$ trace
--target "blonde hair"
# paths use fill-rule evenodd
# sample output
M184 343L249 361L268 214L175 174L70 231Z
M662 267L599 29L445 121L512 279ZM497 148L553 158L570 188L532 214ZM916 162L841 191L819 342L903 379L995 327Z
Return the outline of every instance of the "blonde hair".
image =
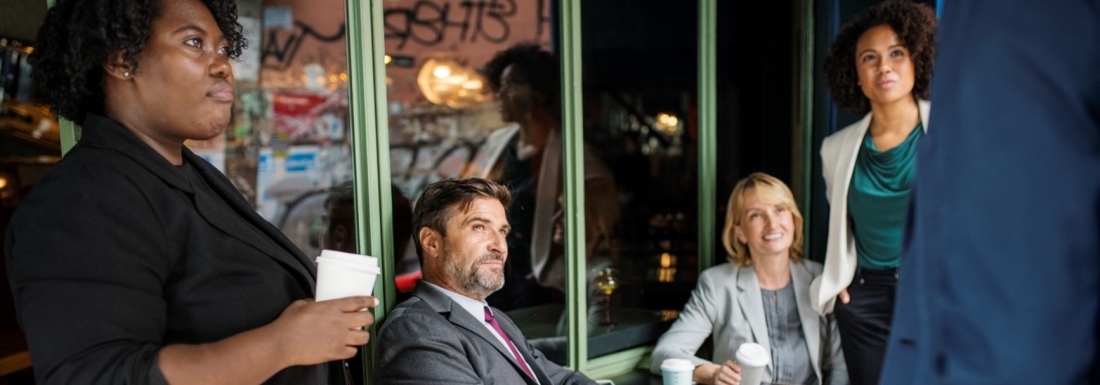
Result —
M744 196L750 189L755 191L761 199L769 201L776 201L786 206L793 216L794 228L794 236L790 250L790 258L795 262L800 262L803 255L803 217L798 208L791 191L788 186L778 179L765 173L756 172L738 181L728 200L726 216L722 237L723 244L728 254L728 260L736 266L743 267L752 266L752 256L745 243L736 240L734 233L734 226L739 225L741 217L744 212Z

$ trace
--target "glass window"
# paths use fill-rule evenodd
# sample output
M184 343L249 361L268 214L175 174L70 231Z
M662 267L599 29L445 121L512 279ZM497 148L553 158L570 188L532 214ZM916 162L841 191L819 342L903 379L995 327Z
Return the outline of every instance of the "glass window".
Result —
M504 287L486 299L491 305L507 312L528 339L554 361L565 364L567 319L563 313L565 297L563 238L560 231L562 206L560 88L558 55L554 51L550 0L433 1L393 0L384 2L387 102L389 125L391 173L395 198L399 194L414 205L424 186L440 179L458 177L479 177L492 179L510 188L515 198L507 214L513 230L509 235ZM420 270L414 247L406 247L396 264L399 302L410 295ZM409 235L399 234L395 227L396 244L411 243ZM408 213L394 212L395 219Z
M698 198L697 41L697 11L695 2L668 4L654 1L632 2L630 6L605 1L583 3L582 10L585 167L586 268L588 279L588 357L595 357L637 346L653 344L687 299L698 272Z

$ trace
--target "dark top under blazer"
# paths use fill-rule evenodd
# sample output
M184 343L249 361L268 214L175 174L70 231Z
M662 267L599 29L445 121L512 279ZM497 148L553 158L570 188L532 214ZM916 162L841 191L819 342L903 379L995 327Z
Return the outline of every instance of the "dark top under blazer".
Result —
M379 332L378 353L375 372L377 384L427 384L436 383L459 384L535 384L534 380L524 374L510 351L497 340L486 326L442 292L428 285L418 284L411 298L395 308ZM493 308L493 313L501 328L509 337L537 377L541 385L562 384L596 384L581 373L565 369L549 360L538 350L532 347L512 321L500 310Z
M36 376L41 384L165 384L155 360L160 348L168 344L213 342L272 322L294 300L313 297L315 267L277 229L259 216L220 172L184 147L183 156L209 187L193 185L185 170L174 166L125 128L99 115L86 118L81 141L22 202L13 219L6 239L7 263L19 321L27 335ZM268 380L269 384L317 384L344 381L338 364L286 368Z

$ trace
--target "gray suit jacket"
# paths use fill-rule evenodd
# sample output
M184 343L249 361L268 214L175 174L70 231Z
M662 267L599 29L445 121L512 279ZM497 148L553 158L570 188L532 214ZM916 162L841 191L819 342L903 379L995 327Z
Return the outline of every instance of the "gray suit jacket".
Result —
M738 347L745 342L756 342L770 352L771 348L760 289L754 269L750 267L740 268L727 262L704 271L690 299L670 329L660 338L652 355L651 371L660 374L660 365L667 358L689 359L696 367L709 361L695 356L696 351L708 336L713 337L713 354L710 361L719 364L733 358ZM815 374L828 385L848 384L847 371L841 348L840 337L832 316L819 316L810 305L809 284L813 278L821 274L822 267L820 263L805 260L800 263L791 263L790 267L802 328ZM772 380L773 365L769 364L764 381Z
M397 306L380 329L375 374L377 384L417 384L438 383L461 384L536 384L522 370L507 347L503 346L485 326L442 292L428 285L418 284L412 298ZM537 377L541 385L560 384L596 384L581 373L568 370L546 359L541 352L531 346L513 322L501 311L494 308L494 312L501 327L511 340Z

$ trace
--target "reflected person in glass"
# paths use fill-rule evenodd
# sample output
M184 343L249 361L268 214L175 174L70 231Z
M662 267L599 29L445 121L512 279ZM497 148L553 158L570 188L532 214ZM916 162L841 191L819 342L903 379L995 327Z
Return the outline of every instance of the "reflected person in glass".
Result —
M729 199L722 239L729 256L729 262L704 270L687 304L671 327L659 340L652 356L651 370L659 375L661 363L668 358L686 359L694 363L693 381L703 384L739 384L741 367L733 358L741 343L752 342L762 345L770 354L771 362L766 369L764 380L798 384L847 385L848 377L835 322L831 316L818 315L810 305L809 282L821 273L822 265L802 257L803 218L788 187L782 181L763 173L754 173L737 182ZM713 341L713 353L710 360L695 357L696 352L709 336Z
M357 253L356 242L357 227L355 222L354 189L352 181L346 181L327 189L327 195L324 202L324 212L323 216L324 228L320 238L322 248L352 253ZM412 210L411 204L396 185L391 184L391 190L394 269L395 277L418 271L420 267L415 257L411 259L403 258L407 246L411 245L412 226L411 222Z
M490 303L507 310L532 306L548 302L543 287L565 292L563 248L564 237L555 236L555 226L560 226L562 215L562 131L561 126L559 65L553 55L536 44L521 43L497 53L481 70L495 92L502 120L512 124L494 131L479 151L466 175L494 180L508 187L516 200L507 216L514 229L507 239L513 255L507 268L506 288L489 298ZM587 257L592 258L594 249L609 236L620 215L620 205L612 171L586 146L585 151L585 199L593 204L585 209Z
M184 146L185 139L204 140L221 135L231 121L234 93L231 60L239 55L244 43L234 2L226 0L133 1L115 0L60 0L48 12L31 59L42 98L58 115L83 126L82 139L31 192L14 215L6 241L7 264L19 320L26 334L38 384L205 384L224 383L307 384L344 384L348 380L341 360L351 357L370 337L361 327L373 324L372 313L358 310L376 305L376 299L362 296L314 303L315 266L284 235L258 215L222 173Z

